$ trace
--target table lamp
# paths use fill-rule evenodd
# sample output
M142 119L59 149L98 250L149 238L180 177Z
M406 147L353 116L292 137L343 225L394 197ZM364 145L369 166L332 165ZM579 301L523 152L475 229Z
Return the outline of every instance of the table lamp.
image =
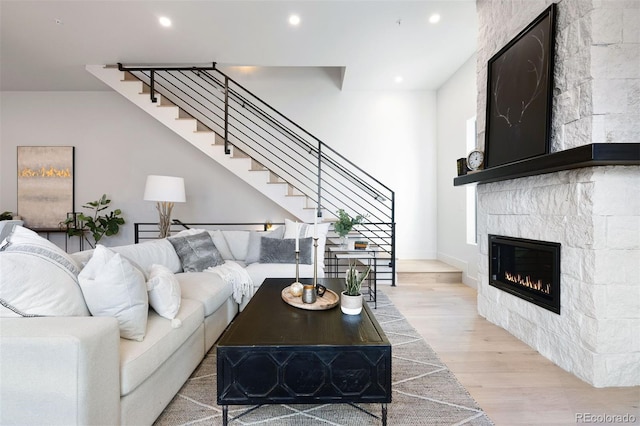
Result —
M175 202L186 202L184 179L180 177L149 175L147 177L144 195L144 200L157 202L156 207L159 213L159 221L158 225L160 232L160 238L167 238L170 234L171 212Z

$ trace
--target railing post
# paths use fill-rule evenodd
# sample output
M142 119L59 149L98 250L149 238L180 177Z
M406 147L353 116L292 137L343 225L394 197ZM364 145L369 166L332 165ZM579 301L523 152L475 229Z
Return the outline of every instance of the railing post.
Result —
M224 101L225 105L224 118L224 136L225 154L230 154L229 144L228 139L228 118L229 114L228 112L229 104L228 99L229 101L228 91L229 93L229 78L225 74L225 92Z
M150 70L150 98L152 103L156 103L157 102L157 98L155 95L155 72L154 70Z
M321 202L321 197L322 165L322 144L320 141L318 144L318 149L317 184L317 209L316 213L317 217L322 217Z
M391 195L391 266L391 275L392 273L391 282L391 286L396 287L396 244L395 221L395 193L392 192Z

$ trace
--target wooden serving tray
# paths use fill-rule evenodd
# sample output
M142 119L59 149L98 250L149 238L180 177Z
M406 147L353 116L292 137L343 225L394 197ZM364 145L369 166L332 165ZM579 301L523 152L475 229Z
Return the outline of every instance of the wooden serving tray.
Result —
M310 304L304 303L301 296L295 296L291 294L289 285L282 290L281 295L282 299L288 304L301 309L310 310L328 310L338 305L339 301L339 296L333 291L327 288L322 298L317 295L315 303Z

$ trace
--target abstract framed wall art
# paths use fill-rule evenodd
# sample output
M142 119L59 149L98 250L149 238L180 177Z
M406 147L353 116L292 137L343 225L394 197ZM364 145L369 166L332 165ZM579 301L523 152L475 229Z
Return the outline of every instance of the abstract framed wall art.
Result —
M67 212L74 212L74 146L17 146L17 179L18 211L26 226L33 229L46 229L59 228L59 223L67 219Z
M549 153L550 142L555 34L555 3L550 6L488 61L488 71L485 146L485 167L493 167Z

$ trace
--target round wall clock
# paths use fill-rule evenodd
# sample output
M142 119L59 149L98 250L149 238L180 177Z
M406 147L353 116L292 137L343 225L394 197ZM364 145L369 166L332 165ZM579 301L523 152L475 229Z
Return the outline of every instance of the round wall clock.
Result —
M470 170L478 170L482 168L484 161L484 152L480 150L474 150L469 153L467 160L467 165Z

